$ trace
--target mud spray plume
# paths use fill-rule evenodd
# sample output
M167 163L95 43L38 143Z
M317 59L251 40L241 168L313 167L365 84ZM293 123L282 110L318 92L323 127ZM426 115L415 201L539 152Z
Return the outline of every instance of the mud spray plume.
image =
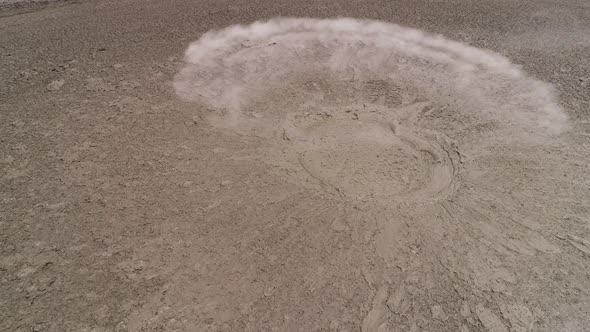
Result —
M530 77L505 57L493 52L476 48L438 36L384 22L346 18L336 19L279 18L247 25L236 25L221 30L207 32L187 49L185 56L186 65L176 78L174 86L178 94L185 99L201 102L226 113L225 124L233 126L247 125L248 121L243 115L246 109L284 93L293 96L293 101L314 99L341 105L368 101L362 85L367 82L379 80L394 84L407 99L426 100L436 105L453 109L457 119L474 117L494 123L500 134L509 135L514 132L530 133L534 136L555 135L567 130L567 117L560 109L552 86ZM347 82L348 92L335 97L332 83L311 97L306 83L320 82Z

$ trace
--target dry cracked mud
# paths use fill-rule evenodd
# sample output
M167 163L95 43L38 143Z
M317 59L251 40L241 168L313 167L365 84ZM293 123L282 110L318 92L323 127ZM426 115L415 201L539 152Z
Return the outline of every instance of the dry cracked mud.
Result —
M590 51L590 8L582 2L567 1L568 6L524 1L526 5L456 1L439 10L419 1L355 3L178 2L84 1L2 8L0 43L3 82L0 86L0 203L0 331L587 331L590 327L590 217L588 58L577 56ZM530 31L539 24L554 33L578 31L577 38L562 38L559 52L538 45L541 36ZM457 26L444 21L460 7L468 13ZM332 16L368 17L372 19L345 19ZM489 13L504 13L501 21Z

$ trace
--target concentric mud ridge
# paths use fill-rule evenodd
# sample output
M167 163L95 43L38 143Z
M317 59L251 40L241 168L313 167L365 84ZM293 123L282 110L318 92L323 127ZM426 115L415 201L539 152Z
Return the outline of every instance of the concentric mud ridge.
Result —
M488 154L490 147L542 143L566 129L568 120L558 107L550 86L530 78L502 56L413 30L382 22L353 20L278 19L246 26L236 26L208 33L188 48L186 55L186 66L175 80L176 91L182 98L199 102L214 110L208 118L213 125L243 134L267 138L268 145L260 158L266 163L284 169L286 178L301 185L343 197L364 200L397 200L428 201L447 196L456 188L456 177L461 171L461 161L465 156L474 159Z
M288 114L282 126L283 132L280 140L276 140L275 147L270 149L264 159L268 163L274 164L285 169L291 181L296 182L304 186L328 192L340 197L366 201L386 201L402 200L421 201L444 197L452 192L456 167L455 163L456 151L451 156L447 151L453 150L442 138L438 139L425 133L419 134L401 117L404 113L403 109L394 110L381 106L365 104L344 108L324 107L305 110ZM405 108L413 109L421 105L411 105Z

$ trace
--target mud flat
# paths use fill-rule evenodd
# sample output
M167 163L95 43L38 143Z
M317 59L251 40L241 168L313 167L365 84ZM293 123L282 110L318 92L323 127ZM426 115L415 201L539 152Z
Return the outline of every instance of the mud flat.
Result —
M568 1L558 5L533 1L440 3L413 1L346 3L261 2L237 4L179 1L81 1L1 10L0 19L0 250L0 331L260 331L589 331L590 293L590 184L588 177L590 159L589 62L590 11L584 2Z

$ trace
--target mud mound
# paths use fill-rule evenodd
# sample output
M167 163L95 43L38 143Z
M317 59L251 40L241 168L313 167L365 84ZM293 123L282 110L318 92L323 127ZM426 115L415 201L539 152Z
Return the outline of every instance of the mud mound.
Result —
M454 177L460 172L462 157L477 158L487 155L491 146L537 144L567 129L566 116L560 111L550 86L529 77L502 56L414 30L380 22L352 20L279 19L247 26L236 26L208 33L190 46L186 53L186 66L175 80L176 92L184 98L204 103L213 110L209 118L212 124L246 135L262 136L272 142L265 153L265 162L283 167L286 177L304 186L311 186L331 194L358 199L396 199L426 200L444 197L453 191Z

